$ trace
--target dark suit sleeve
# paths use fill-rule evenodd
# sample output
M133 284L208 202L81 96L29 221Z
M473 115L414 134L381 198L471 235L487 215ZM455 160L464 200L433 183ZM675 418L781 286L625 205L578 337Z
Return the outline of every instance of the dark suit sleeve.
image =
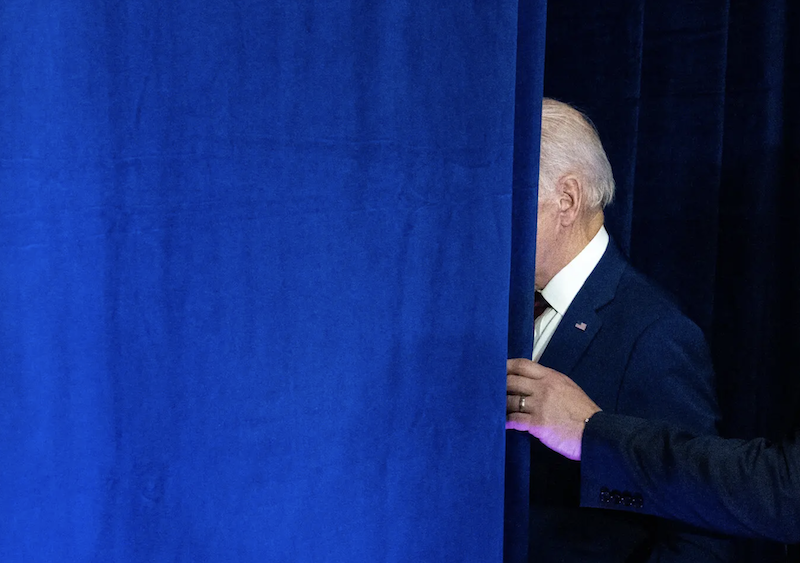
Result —
M679 424L686 430L699 434L715 434L718 417L712 362L703 334L698 327L687 318L676 311L668 311L649 326L641 333L632 350L621 385L617 404L618 412ZM730 541L671 521L659 520L654 527L656 540L654 550L650 560L663 562L720 561L730 560L732 547Z
M697 437L672 425L600 412L587 423L583 439L581 470L581 504L586 507L607 508L643 513L674 519L719 532L749 537L758 537L789 543L800 542L800 453L798 437L780 444L772 444L762 439L747 441L725 439L713 436ZM641 502L619 503L618 498L634 498Z

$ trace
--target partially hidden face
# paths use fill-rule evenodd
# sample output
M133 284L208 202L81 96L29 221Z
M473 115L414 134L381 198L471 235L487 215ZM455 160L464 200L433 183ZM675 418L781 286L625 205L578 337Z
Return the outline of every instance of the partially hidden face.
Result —
M549 265L554 262L553 255L557 252L560 229L558 201L551 196L540 195L538 202L537 218L536 261L535 286L537 290L542 289L553 275L558 272L550 272Z

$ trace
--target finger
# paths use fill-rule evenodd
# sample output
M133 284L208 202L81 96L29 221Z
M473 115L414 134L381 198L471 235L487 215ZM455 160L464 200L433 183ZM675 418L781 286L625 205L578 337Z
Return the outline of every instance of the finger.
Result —
M505 426L506 429L522 431L526 432L530 430L531 426L531 416L523 413L511 413L508 414Z
M526 429L523 424L513 421L507 420L505 424L505 429L508 430L514 430L524 432L526 432Z
M515 358L507 360L507 374L521 374L527 371L529 364L534 364L531 360L524 358Z
M535 381L523 376L511 374L507 376L507 394L520 395L532 395L537 387L537 383Z
M507 407L506 412L508 413L515 412L519 403L519 397L521 396L515 395L507 395Z
M525 412L529 408L529 404L528 397L523 395L507 395L507 413L516 412Z
M532 379L540 379L546 376L547 372L552 370L532 361L524 358L507 359L507 374L511 375L512 374L526 377Z

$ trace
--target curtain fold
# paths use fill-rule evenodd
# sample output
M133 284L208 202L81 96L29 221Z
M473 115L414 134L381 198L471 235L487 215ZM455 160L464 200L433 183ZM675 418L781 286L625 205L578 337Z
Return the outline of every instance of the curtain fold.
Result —
M538 194L539 148L541 126L541 106L544 73L543 69L547 5L546 0L520 0L517 33L514 145L513 202L509 308L508 358L531 357L533 344L534 280ZM528 562L529 540L530 439L529 435L515 431L507 431L506 440L504 562Z

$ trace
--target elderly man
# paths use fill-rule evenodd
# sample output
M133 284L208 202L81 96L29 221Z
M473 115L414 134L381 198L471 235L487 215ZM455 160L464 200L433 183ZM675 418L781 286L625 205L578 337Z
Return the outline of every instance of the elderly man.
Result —
M545 98L543 105L535 284L537 290L533 360L570 376L606 411L679 423L689 431L705 434L714 433L717 416L712 367L703 335L671 302L629 265L604 228L604 207L614 198L613 173L597 133L586 117L566 104ZM671 522L637 514L579 509L581 467L531 440L530 561L547 562L727 561L729 542ZM509 411L524 410L524 396L509 388ZM620 501L634 505L641 500L633 496Z

